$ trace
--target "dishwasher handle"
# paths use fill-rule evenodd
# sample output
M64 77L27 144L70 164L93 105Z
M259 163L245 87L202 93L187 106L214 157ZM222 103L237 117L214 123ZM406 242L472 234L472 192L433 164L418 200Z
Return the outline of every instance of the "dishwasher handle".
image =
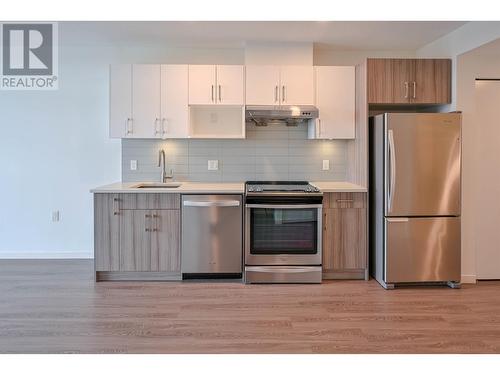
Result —
M183 202L183 206L188 207L236 207L240 206L240 201L234 200L211 201L193 201L187 200Z

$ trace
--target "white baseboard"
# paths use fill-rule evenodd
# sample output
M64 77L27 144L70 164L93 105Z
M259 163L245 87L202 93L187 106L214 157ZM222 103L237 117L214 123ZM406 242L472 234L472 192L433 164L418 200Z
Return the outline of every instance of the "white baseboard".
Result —
M86 251L81 251L69 252L64 252L0 252L0 259L93 259L93 253Z
M461 277L461 283L466 284L474 284L477 282L476 275L466 275L462 274Z

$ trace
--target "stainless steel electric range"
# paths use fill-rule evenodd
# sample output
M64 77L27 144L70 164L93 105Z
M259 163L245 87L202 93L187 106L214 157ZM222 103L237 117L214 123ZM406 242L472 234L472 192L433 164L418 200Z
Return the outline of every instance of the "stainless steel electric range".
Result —
M320 283L322 276L322 203L323 195L319 189L307 182L301 181L251 181L246 183L245 212L245 283Z

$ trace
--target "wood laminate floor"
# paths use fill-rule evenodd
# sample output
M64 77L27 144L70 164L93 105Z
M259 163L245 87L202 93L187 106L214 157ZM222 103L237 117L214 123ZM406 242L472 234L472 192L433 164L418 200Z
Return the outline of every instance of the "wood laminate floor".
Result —
M1 260L0 265L0 352L20 353L301 353L500 353L500 282L483 282L477 285L465 285L459 290L438 287L404 289L385 291L374 281L332 281L317 285L245 285L237 283L151 282L108 282L94 283L91 260Z

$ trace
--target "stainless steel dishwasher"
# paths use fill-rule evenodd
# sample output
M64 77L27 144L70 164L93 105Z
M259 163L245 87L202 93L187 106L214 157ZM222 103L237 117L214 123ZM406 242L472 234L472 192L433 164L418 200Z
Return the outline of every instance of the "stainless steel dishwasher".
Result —
M241 278L242 272L242 225L243 215L241 195L182 195L182 231L181 246L182 250L181 269L184 279L203 278Z

